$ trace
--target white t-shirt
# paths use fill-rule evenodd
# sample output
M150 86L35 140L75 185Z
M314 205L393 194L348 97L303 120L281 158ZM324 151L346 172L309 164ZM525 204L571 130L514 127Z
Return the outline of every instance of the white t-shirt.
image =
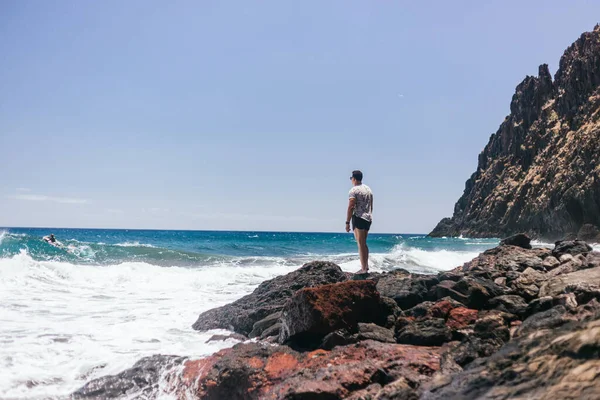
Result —
M353 198L356 199L355 207L353 213L356 216L363 219L368 221L372 221L372 216L371 212L373 195L371 189L367 185L361 184L356 186L353 186L349 192L349 198Z

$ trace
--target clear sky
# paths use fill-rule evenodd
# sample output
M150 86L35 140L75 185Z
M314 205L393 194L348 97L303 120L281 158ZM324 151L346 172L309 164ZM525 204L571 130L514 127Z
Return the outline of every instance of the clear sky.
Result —
M429 232L441 217L450 215L468 177L476 168L477 156L507 114L515 86L527 75L536 75L540 63L548 63L553 74L566 47L600 21L600 1L162 1L60 1L0 0L0 177L0 226L327 231L343 231L350 171L360 168L375 194L374 232Z

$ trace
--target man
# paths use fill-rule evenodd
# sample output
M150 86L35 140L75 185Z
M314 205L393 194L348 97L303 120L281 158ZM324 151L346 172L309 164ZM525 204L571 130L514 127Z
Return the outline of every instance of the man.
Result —
M43 239L45 242L55 247L62 247L63 245L61 242L57 241L53 233L48 236L44 236Z
M372 222L373 202L373 195L370 188L362 183L363 175L361 171L355 170L350 178L352 182L353 186L349 193L349 201L346 220L346 232L350 232L350 224L352 221L352 227L358 247L361 266L361 270L356 273L368 273L368 262L369 250L366 242L369 230Z

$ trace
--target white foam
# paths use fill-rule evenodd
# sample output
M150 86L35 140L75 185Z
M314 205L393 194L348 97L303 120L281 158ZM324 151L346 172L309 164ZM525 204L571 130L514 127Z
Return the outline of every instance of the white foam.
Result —
M15 257L0 259L0 344L0 398L42 398L66 396L89 380L103 375L114 374L132 366L139 358L159 353L200 357L232 344L221 342L205 343L212 333L200 333L192 330L191 326L200 312L232 301L250 292L261 282L297 268L292 266L280 266L243 268L222 266L209 269L169 268L132 262L109 266L74 265L69 263L49 261L36 261L23 252Z
M155 246L148 244L141 243L138 241L134 241L136 242L129 242L119 243L115 244L115 246L124 247L145 247L154 248Z
M233 343L227 342L204 343L213 334L195 332L190 328L200 312L231 302L249 293L261 282L294 270L303 263L319 258L335 262L345 271L356 272L360 267L357 252L323 257L307 256L292 260L276 257L249 257L221 260L216 264L199 268L162 267L140 262L126 262L111 266L81 265L55 261L36 261L24 252L12 257L0 259L0 372L0 398L30 399L66 396L92 379L129 368L142 357L160 353L194 357L205 356ZM478 252L441 250L430 251L399 245L388 254L370 254L371 269L376 272L401 267L417 272L432 272L451 269L477 256Z
M471 260L479 255L480 251L460 251L438 250L427 251L418 248L408 247L403 244L395 246L390 253L371 253L369 257L369 267L372 272L378 272L387 271L398 268L404 268L412 272L429 273L450 270L462 265L466 262ZM345 271L350 272L357 272L361 267L357 252L353 254L350 253L329 257L328 260L335 262Z

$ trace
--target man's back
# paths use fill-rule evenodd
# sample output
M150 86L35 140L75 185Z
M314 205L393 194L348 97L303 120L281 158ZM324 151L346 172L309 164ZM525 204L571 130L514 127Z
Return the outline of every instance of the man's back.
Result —
M349 197L356 199L356 203L353 214L358 217L368 221L372 221L372 203L373 195L371 190L366 184L360 184L352 187L349 193Z

